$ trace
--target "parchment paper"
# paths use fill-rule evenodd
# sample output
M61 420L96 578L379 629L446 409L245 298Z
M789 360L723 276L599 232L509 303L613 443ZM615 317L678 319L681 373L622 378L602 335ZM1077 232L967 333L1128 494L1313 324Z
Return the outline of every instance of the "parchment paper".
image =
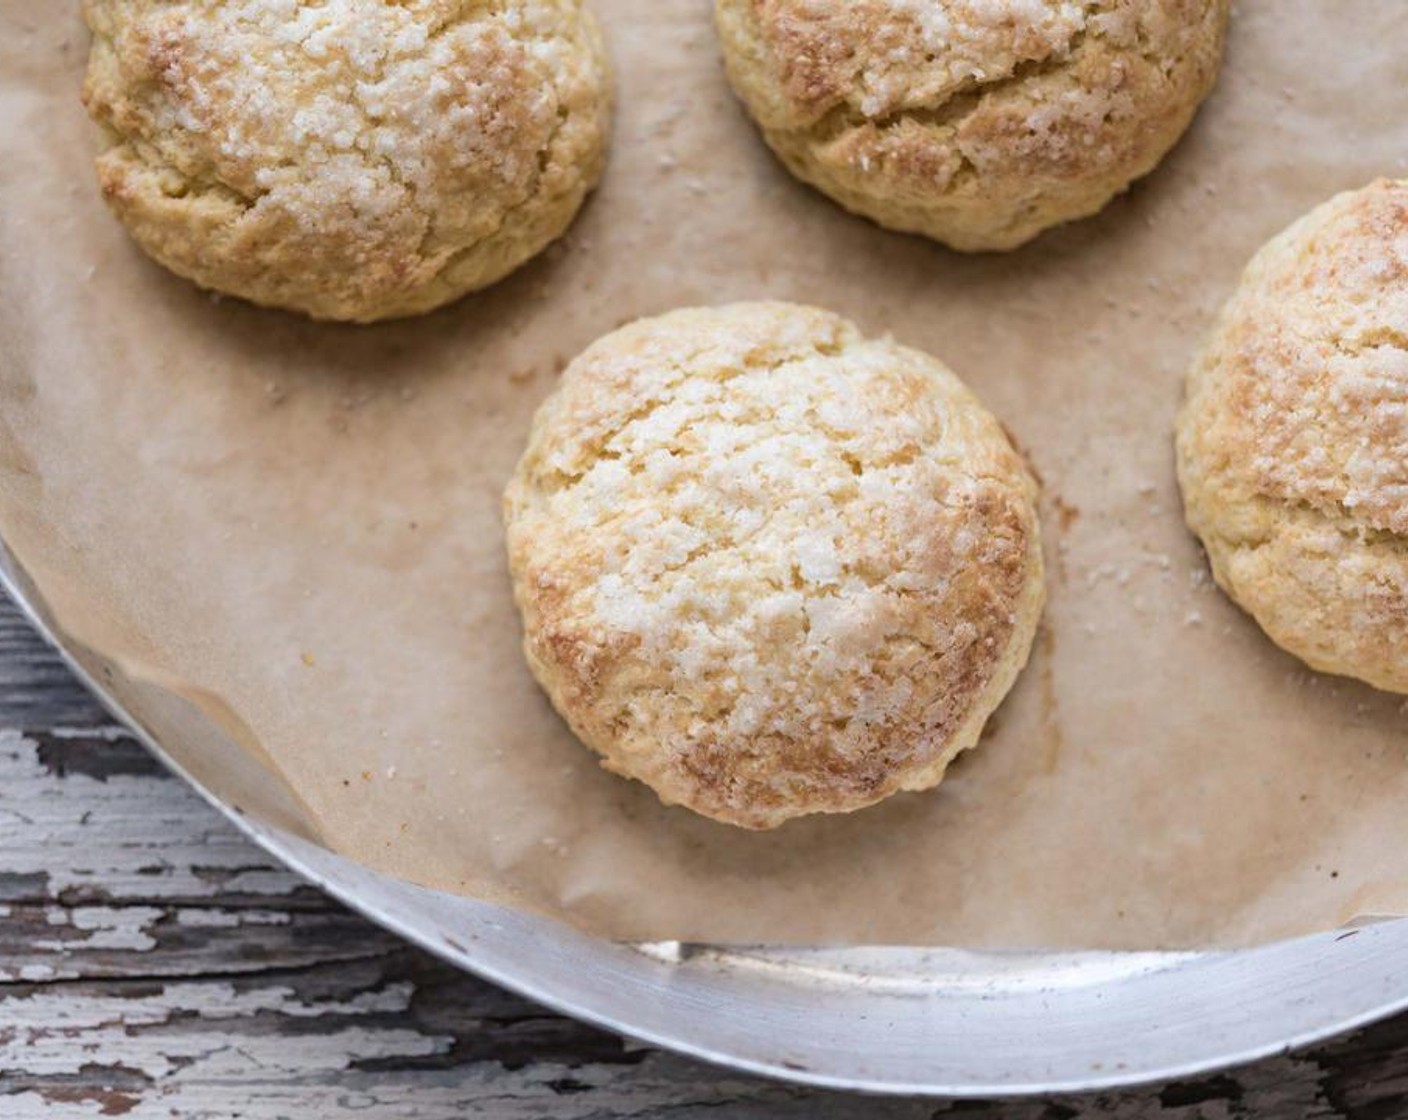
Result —
M167 744L201 777L252 814L274 815L369 865L437 888L513 901L624 939L1146 948L1243 944L1408 908L1408 722L1400 699L1310 673L1276 649L1213 589L1179 515L1170 443L1182 372L1253 250L1330 193L1408 168L1408 8L1398 0L1244 4L1237 13L1222 82L1190 135L1156 174L1102 214L1011 256L964 258L850 217L784 175L764 149L723 82L705 0L597 0L618 66L619 110L609 177L562 246L498 287L428 318L373 328L337 328L206 296L145 261L102 207L89 163L96 144L77 99L87 42L75 4L0 1L0 529L67 634L108 659L113 683L150 709L195 704L238 745L238 767L200 738ZM522 663L502 552L498 500L536 406L569 356L622 321L670 307L759 296L819 303L945 358L1010 426L1044 478L1052 599L1035 658L983 742L936 792L753 836L661 807L647 790L603 773L552 714Z

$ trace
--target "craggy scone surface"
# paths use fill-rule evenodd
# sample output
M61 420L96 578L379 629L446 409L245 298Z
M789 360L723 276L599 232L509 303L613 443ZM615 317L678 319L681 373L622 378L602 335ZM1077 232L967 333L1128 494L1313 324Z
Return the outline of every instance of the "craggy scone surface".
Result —
M531 666L562 715L610 768L650 784L664 800L743 827L768 828L805 813L851 811L900 790L932 787L956 752L970 746L1026 661L1044 596L1034 483L996 421L939 361L888 341L868 340L836 315L791 304L759 303L680 311L637 322L598 341L574 362L540 412L506 499L510 562Z
M1053 224L1093 213L1136 178L1149 173L1184 131L1215 80L1221 54L1229 0L716 0L716 17L730 78L772 147L794 173L852 210L891 228L925 234L963 250L1010 250Z
M422 312L503 277L563 232L601 172L609 106L606 65L597 27L578 0L406 0L402 3L284 0L85 0L85 16L94 35L84 100L109 142L97 164L103 195L142 247L165 266L205 287L328 319L368 320Z
M1191 371L1178 439L1180 476L1190 526L1203 539L1218 582L1282 646L1318 669L1360 678L1384 689L1408 693L1408 182L1381 180L1361 190L1336 196L1275 238L1254 257L1211 342Z

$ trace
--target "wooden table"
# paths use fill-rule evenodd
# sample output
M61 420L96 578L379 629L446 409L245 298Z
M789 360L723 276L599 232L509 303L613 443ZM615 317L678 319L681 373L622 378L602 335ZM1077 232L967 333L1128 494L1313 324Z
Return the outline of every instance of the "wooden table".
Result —
M1063 1120L1079 1117L1357 1117L1372 1120L1408 1113L1408 1016L1297 1056L1279 1058L1222 1076L1135 1092L1003 1105L876 1099L781 1086L680 1059L574 1023L438 962L342 908L270 861L117 728L5 602L0 602L0 1119L101 1117L269 1120L465 1120L476 1117L626 1118L930 1118L957 1115Z

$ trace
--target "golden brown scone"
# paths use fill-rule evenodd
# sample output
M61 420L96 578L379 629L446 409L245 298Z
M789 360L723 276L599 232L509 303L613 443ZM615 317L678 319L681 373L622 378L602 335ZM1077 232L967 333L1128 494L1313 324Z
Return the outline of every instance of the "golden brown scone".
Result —
M1217 582L1283 647L1316 669L1359 678L1389 691L1408 692L1408 182L1383 180L1325 203L1267 244L1253 259L1211 342L1189 374L1187 399L1178 426L1179 471L1189 525L1204 541Z
M716 16L730 81L789 170L850 210L898 231L921 233L963 251L1010 250L1054 224L1090 215L1156 165L1179 138L1216 80L1230 0L716 0Z
M422 313L502 278L563 233L602 171L609 115L608 71L597 26L579 0L514 0L495 4L445 0L324 0L84 0L93 40L83 99L109 142L97 163L102 192L142 248L173 271L211 289L324 319L366 321Z
M857 810L897 792L933 787L955 754L970 747L1026 662L1045 596L1033 480L997 422L951 372L931 357L888 341L864 340L853 325L824 311L779 302L680 311L634 323L596 342L573 363L536 418L527 449L505 496L509 555L529 663L559 712L611 770L646 782L665 801L744 828L771 828L802 814Z

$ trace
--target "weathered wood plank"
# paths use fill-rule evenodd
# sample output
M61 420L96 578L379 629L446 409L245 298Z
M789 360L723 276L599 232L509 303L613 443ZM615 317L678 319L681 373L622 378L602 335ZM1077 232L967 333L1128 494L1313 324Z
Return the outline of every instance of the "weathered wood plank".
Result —
M74 679L60 657L38 638L18 610L0 592L0 709L4 709L4 726L43 728L53 726L77 728L103 726L111 722L104 709Z
M0 1119L102 1117L276 1120L287 1118L410 1120L477 1118L788 1118L911 1120L967 1115L1059 1120L1078 1118L1387 1117L1408 1112L1408 1017L1381 1025L1348 1040L1199 1082L1126 1093L1011 1104L962 1104L870 1099L771 1084L644 1049L555 1015L440 963L341 908L270 861L107 721L8 607L0 604L0 730L0 781Z

